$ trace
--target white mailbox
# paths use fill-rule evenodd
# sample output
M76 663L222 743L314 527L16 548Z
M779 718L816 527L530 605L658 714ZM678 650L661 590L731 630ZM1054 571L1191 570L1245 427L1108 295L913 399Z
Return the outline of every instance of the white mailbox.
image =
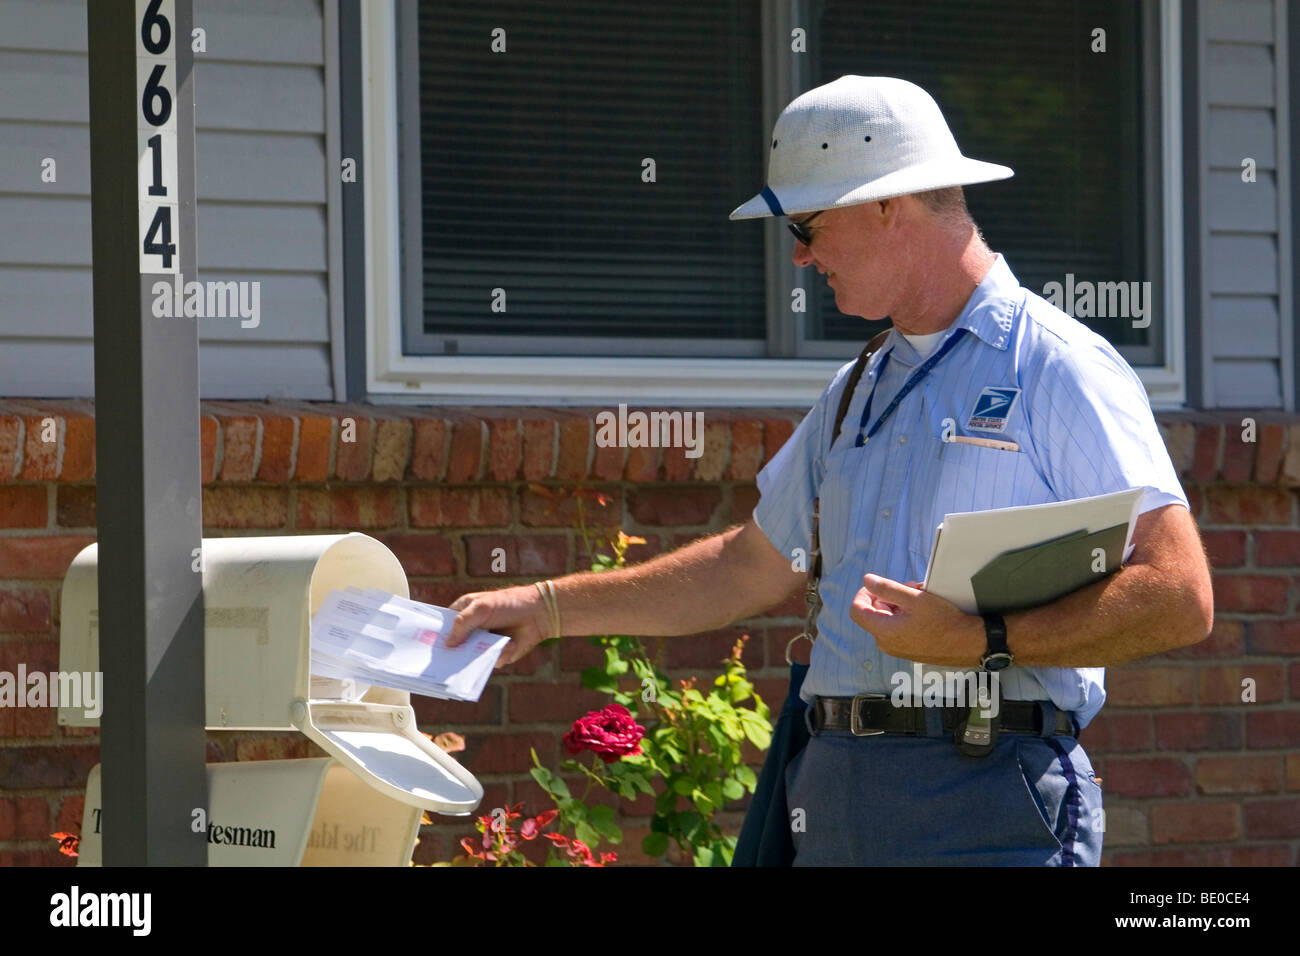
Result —
M423 810L466 816L479 805L483 786L460 764L418 731L408 692L379 687L359 688L349 682L311 676L309 621L332 589L376 587L406 598L410 594L401 564L383 544L361 533L343 535L221 538L203 538L201 558L205 612L206 724L209 730L300 730L331 756L324 764L307 768L303 760L209 765L210 816L217 824L263 799L293 802L298 823L285 832L296 862L344 863L347 856L330 844L330 833L354 814L356 825L369 825L365 816L384 815L388 834L401 830L396 860L408 861ZM90 545L77 555L66 574L62 590L60 664L62 671L95 672L98 668L97 545ZM98 767L89 782L82 841L99 830L98 785ZM94 726L100 722L82 709L60 704L58 719L63 726ZM234 865L284 865L284 855L239 853ZM229 856L209 840L209 860L217 866ZM390 852L364 855L369 863L395 859ZM309 845L320 823L319 846ZM104 709L114 707L106 689Z

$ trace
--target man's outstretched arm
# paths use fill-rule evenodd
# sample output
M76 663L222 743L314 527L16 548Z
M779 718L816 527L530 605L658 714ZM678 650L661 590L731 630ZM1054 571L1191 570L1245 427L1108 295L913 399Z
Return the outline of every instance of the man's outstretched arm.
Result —
M671 636L711 631L775 605L804 583L805 575L793 570L790 561L776 550L752 519L745 524L695 542L636 566L613 571L576 573L554 580L564 635L616 634L621 633L645 636ZM550 633L546 612L536 587L531 585L464 594L449 606L460 612L447 639L450 647L461 643L473 629L483 628L513 638L498 662L498 668L522 658Z

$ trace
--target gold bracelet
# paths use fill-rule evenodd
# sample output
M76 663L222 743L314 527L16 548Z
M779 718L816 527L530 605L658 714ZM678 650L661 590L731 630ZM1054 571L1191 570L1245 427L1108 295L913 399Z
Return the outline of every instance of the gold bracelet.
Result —
M561 636L561 624L558 606L558 600L553 583L549 580L534 583L542 599L547 615L550 632L550 638L557 638Z
M549 625L551 617L549 602L549 594L544 586L544 582L538 581L533 584L540 595L545 613Z
M548 579L545 583L546 588L550 596L550 610L552 622L553 636L558 639L563 636L561 620L558 602L558 593L553 582Z

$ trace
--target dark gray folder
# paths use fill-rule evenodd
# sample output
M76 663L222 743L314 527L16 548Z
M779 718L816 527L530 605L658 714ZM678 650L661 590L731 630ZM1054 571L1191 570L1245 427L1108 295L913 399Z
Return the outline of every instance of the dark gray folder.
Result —
M1005 613L1046 604L1117 571L1121 566L1128 528L1127 523L1089 533L1082 530L1029 547L1003 553L991 561L970 578L980 613ZM1104 551L1104 570L1097 571L1100 556L1093 554L1096 549Z

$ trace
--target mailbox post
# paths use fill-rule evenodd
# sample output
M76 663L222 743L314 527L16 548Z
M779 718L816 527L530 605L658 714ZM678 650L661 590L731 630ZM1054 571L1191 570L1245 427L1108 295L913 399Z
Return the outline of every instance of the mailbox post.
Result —
M99 565L98 637L105 698L101 740L105 831L104 859L110 865L206 865L207 842L190 828L192 809L206 806L204 715L203 597L198 566L202 534L197 319L153 316L151 288L157 281L195 272L193 91L191 73L192 0L95 0L87 4L90 116L98 538L104 559Z

